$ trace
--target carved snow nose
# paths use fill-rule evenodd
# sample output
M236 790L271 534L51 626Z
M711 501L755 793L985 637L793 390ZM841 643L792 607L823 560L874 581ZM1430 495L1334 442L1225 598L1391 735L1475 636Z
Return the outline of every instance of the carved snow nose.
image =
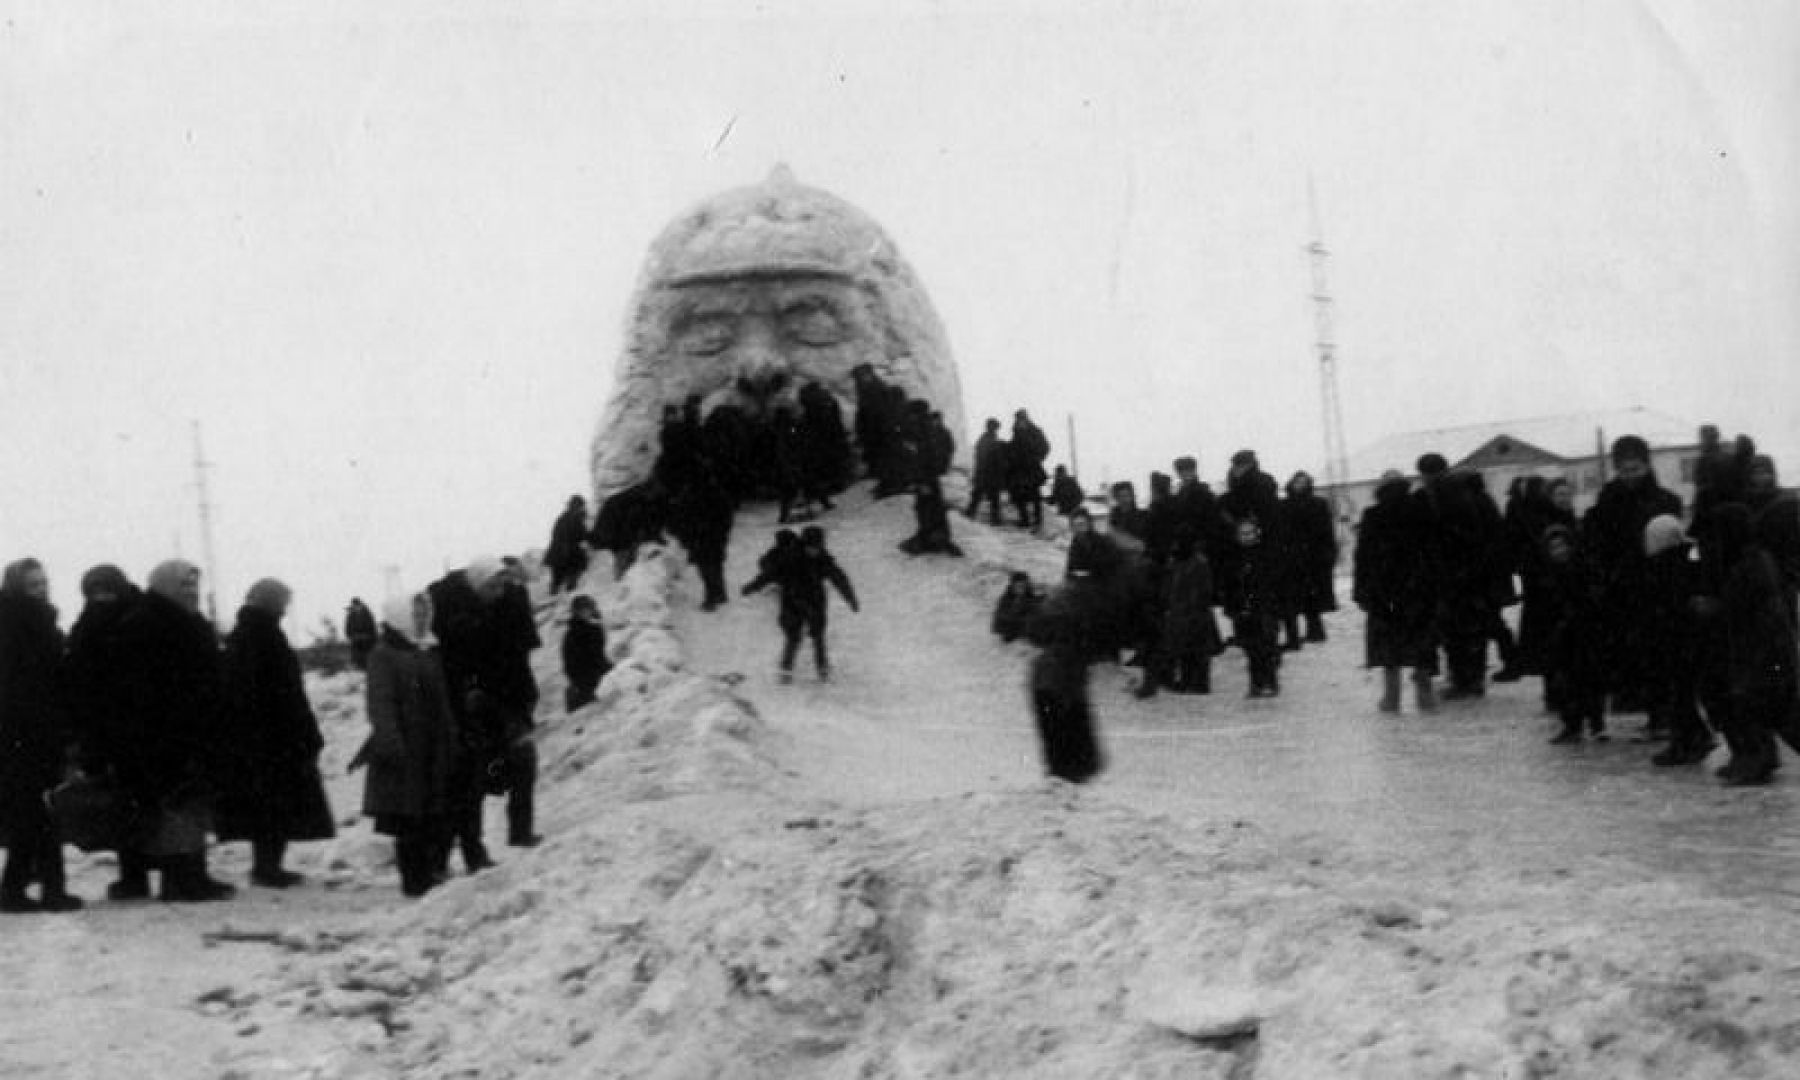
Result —
M740 388L764 397L784 385L790 373L788 361L767 329L759 327L748 333L735 352L737 381Z

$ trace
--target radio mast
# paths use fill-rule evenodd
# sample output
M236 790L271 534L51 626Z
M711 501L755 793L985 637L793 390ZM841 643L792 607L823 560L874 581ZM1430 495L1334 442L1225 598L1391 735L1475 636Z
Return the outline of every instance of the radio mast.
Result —
M1334 322L1334 305L1328 282L1329 249L1325 246L1319 208L1313 178L1308 174L1308 194L1313 238L1307 249L1310 259L1315 322L1316 350L1319 366L1323 425L1325 486L1330 492L1334 521L1341 522L1346 512L1343 487L1348 483L1348 457L1338 382Z
M203 557L202 577L207 618L216 628L218 624L216 596L218 573L212 525L213 508L210 497L208 471L211 467L203 453L200 422L196 419L191 422L194 452L194 461Z

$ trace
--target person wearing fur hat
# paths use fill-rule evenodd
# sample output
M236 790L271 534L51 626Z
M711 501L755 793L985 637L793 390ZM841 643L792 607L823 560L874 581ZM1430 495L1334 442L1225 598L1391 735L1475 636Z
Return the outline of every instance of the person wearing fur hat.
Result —
M404 593L384 605L380 640L370 655L365 697L371 732L350 767L367 764L362 807L378 832L393 837L403 895L417 898L441 881L450 841L451 814L463 811L467 802L458 786L458 760L464 749L456 727L455 710L431 627L434 617L427 593Z
M122 629L143 599L142 593L117 566L102 564L89 569L80 580L85 605L70 632L66 659L79 767L90 776L119 778L134 769L139 748L134 744L134 711L125 678L128 667L127 643ZM117 852L120 880L108 888L110 899L147 899L149 863L137 840L140 829L129 826L120 837Z
M1383 693L1378 706L1383 713L1400 712L1403 669L1412 668L1419 712L1431 712L1437 707L1433 684L1437 664L1433 614L1435 598L1425 567L1425 551L1409 501L1410 483L1398 471L1388 470L1376 488L1374 504L1365 509L1359 521L1353 559L1353 600L1365 614L1365 665L1383 670Z
M161 868L160 898L167 902L202 902L229 899L236 889L210 877L207 868L206 835L219 782L220 710L224 693L217 632L199 611L201 570L180 559L160 563L149 575L145 596L120 623L121 681L126 705L111 758L121 787L144 812L140 852L145 861L120 857L120 879L108 892L115 900L149 897L147 870L153 865Z
M1704 761L1717 742L1701 716L1698 701L1698 665L1702 642L1694 608L1701 589L1692 546L1679 518L1662 514L1647 523L1644 534L1646 598L1646 646L1651 652L1646 666L1650 674L1648 705L1651 731L1669 739L1669 745L1651 759L1654 765L1665 768Z
M292 591L277 579L265 578L251 586L225 647L225 694L221 728L221 793L215 831L219 841L250 840L253 849L252 884L272 888L288 888L301 882L301 875L282 866L288 843L327 840L336 832L317 762L325 743L306 695L299 663L280 625L291 604Z
M1602 583L1605 616L1601 631L1610 692L1615 710L1636 711L1643 707L1649 676L1641 640L1644 633L1643 529L1652 518L1664 514L1680 518L1683 510L1680 498L1660 485L1651 467L1648 444L1640 436L1626 435L1613 440L1610 455L1615 476L1604 485L1596 501L1583 518L1582 531L1584 549L1591 554Z
M72 737L62 635L43 566L34 558L8 564L0 581L0 834L4 835L8 852L0 883L0 913L65 912L81 909L83 901L67 892L61 841L45 801L45 795L61 781L70 756ZM34 899L26 892L32 881L40 884L40 895Z

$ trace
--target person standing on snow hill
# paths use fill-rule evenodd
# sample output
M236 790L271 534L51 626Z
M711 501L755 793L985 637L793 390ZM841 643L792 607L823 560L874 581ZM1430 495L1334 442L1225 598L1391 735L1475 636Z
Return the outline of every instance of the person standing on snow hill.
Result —
M760 559L758 576L742 588L747 597L769 584L776 585L780 593L779 625L785 638L780 663L780 681L791 682L793 665L803 632L812 638L817 672L821 681L828 680L830 671L825 638L827 622L826 582L834 586L853 612L861 610L850 581L830 553L826 551L824 532L817 526L807 526L796 540L787 529L777 534L775 546Z
M985 421L983 434L977 439L974 449L969 501L963 514L972 520L978 519L979 506L984 500L989 504L991 522L997 525L1002 521L999 499L1005 482L1006 459L1008 444L999 437L1000 421L990 418Z
M429 631L434 617L427 594L400 595L385 605L381 638L370 656L366 689L366 711L372 731L350 767L367 764L362 812L373 819L375 831L394 837L402 891L408 897L421 896L437 883L450 841L450 818L461 802L455 779L461 743L439 653Z
M354 669L360 671L366 670L367 658L378 637L376 622L373 614L361 598L352 599L346 610L344 622L344 632L350 648L351 663Z
M223 789L215 830L218 840L247 840L252 843L253 867L249 880L262 887L286 888L300 883L302 876L282 866L287 843L333 839L335 826L316 760L325 743L304 689L300 664L280 626L293 598L288 586L272 578L260 580L251 587L226 644L221 783Z
M565 590L574 588L590 562L584 542L587 534L586 503L581 495L570 497L565 509L558 517L553 526L550 543L544 558L545 565L551 570L550 595L555 596Z
M571 602L569 620L561 648L563 667L568 683L565 695L565 710L570 713L595 700L597 687L612 666L607 655L607 643L599 609L592 597L583 594L575 596Z

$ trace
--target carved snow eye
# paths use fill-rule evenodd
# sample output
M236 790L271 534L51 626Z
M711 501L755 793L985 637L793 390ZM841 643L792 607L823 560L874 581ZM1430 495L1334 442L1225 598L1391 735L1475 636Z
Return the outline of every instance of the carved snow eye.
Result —
M849 336L833 307L824 299L812 299L787 306L781 314L783 336L788 340L812 347L825 347L840 344Z
M727 315L711 315L696 318L683 325L678 332L678 346L684 353L697 356L712 356L723 352L732 345L736 338L736 321Z

